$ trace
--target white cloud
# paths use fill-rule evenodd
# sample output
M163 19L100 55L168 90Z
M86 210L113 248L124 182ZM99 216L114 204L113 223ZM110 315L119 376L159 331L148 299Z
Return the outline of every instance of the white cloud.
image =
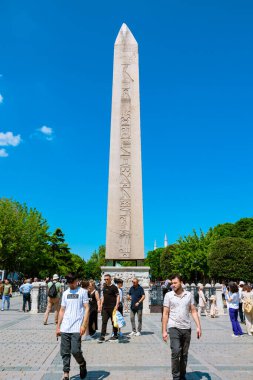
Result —
M41 134L45 136L48 141L52 141L54 137L54 134L53 129L45 125L38 129L38 130Z
M50 136L54 133L53 132L52 128L46 126L42 126L39 130L39 131L48 136Z
M0 93L0 104L3 103L3 99L4 99L2 95Z
M8 157L8 154L5 149L0 149L0 157Z
M7 133L0 132L0 146L12 146L14 147L19 145L21 141L21 136L19 135L14 136L12 132L5 132Z

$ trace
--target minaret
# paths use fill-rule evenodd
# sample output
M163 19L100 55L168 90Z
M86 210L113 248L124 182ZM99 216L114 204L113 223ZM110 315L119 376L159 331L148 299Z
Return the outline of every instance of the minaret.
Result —
M164 247L166 248L168 245L167 235L165 233L164 242Z
M133 35L125 23L123 24L116 39L114 47L114 58L113 79L111 125L109 177L108 196L107 223L106 246L106 259L113 260L144 260L144 252L143 219L142 182L141 147L140 124L139 76L138 45Z
M157 248L157 244L155 239L154 244L154 250L158 249Z

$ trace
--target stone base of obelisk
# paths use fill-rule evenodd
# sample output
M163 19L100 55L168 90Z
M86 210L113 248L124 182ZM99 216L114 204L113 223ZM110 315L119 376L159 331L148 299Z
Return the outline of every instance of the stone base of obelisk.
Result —
M133 278L137 278L139 280L139 284L143 287L145 294L145 299L143 303L143 314L150 314L149 299L149 290L150 280L149 273L150 267L139 266L131 267L105 266L101 267L102 273L102 282L104 282L104 275L109 273L114 281L114 278L122 279L124 283L123 284L123 288L125 296L132 285Z

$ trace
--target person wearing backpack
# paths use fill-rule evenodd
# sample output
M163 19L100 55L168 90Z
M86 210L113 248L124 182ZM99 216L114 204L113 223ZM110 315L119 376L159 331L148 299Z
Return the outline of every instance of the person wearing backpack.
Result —
M249 285L245 285L243 286L242 297L243 311L244 311L246 326L248 335L251 336L253 335L253 293L251 292L251 288Z
M53 276L53 281L51 281L47 284L48 290L48 299L47 308L44 317L44 325L47 325L48 318L52 308L54 305L55 311L55 324L59 323L58 322L58 316L60 308L61 289L61 285L59 281L59 277L56 273Z

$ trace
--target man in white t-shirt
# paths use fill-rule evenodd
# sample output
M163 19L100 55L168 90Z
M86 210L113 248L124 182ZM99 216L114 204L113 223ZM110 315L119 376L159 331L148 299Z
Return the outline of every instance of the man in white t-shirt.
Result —
M81 336L84 334L88 324L89 318L89 302L87 290L83 289L78 286L78 280L74 274L69 274L66 278L69 288L63 293L60 312L59 313L58 322L56 332L56 337L61 336L61 354L63 361L63 369L64 375L63 380L69 380L70 364L71 354L73 355L80 367L80 378L83 379L87 376L86 362L83 356L81 348Z
M166 293L164 300L163 317L162 328L163 326L163 340L167 343L168 335L167 328L169 332L171 352L171 363L173 380L185 380L188 353L191 337L191 329L190 312L197 327L197 338L200 338L202 333L201 330L200 322L197 311L194 305L194 301L191 293L183 289L182 277L179 275L172 276L172 283L173 291Z

